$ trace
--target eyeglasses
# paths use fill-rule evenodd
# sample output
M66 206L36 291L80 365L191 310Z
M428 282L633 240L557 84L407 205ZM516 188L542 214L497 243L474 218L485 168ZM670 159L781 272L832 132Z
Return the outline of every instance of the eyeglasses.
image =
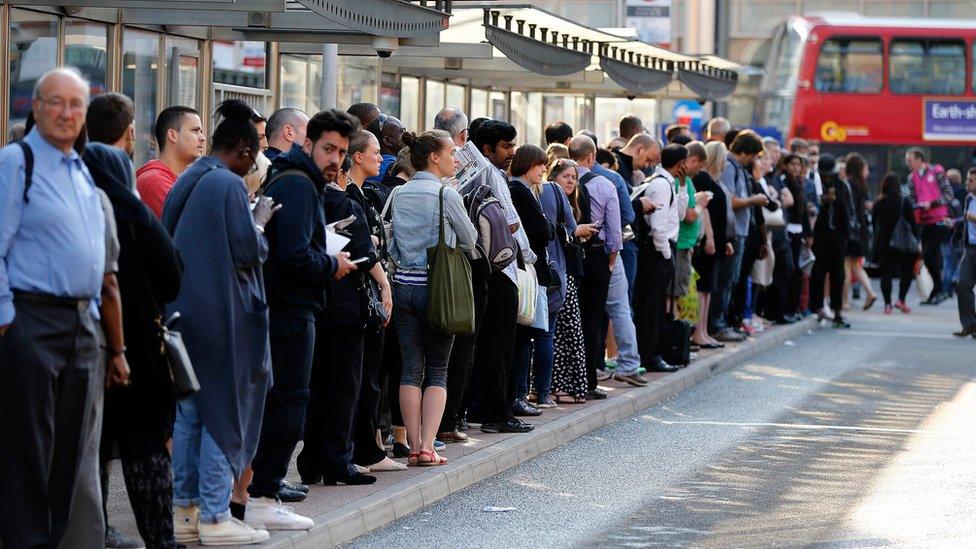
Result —
M387 115L381 112L375 120L369 124L371 125L375 122L377 125L377 131L382 131L383 127L388 119Z
M73 111L79 111L84 110L86 106L85 102L77 100L68 101L63 98L57 96L52 98L46 99L39 97L35 98L47 107L55 111L62 112L67 108Z

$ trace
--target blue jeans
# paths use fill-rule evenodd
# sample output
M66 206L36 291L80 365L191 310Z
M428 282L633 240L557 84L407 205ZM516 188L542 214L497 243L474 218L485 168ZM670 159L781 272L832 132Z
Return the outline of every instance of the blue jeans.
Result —
M606 309L607 314L612 324L614 336L617 344L618 354L616 358L617 364L616 373L629 374L637 371L641 361L637 347L637 337L630 304L630 287L625 271L625 265L621 255L618 255L614 268L611 274Z
M427 322L427 285L393 284L394 319L401 349L402 365L400 384L417 387L435 387L446 388L448 363L454 336L442 334L431 329Z
M623 248L618 256L622 259L624 270L628 284L627 288L628 296L628 303L632 303L636 276L637 274L637 245L633 239L624 243Z
M557 313L549 313L549 330L545 332L535 329L518 326L517 331L526 331L528 336L516 334L516 346L513 359L513 368L516 386L515 398L525 398L528 393L528 374L531 366L533 374L533 383L539 402L544 402L550 396L551 381L554 358L553 342L556 325Z
M962 250L960 246L954 246L950 238L948 238L942 243L943 261L943 291L950 291L955 288L955 284L959 277L959 264L962 254Z
M732 292L739 278L747 237L737 235L734 244L734 254L723 258L718 277L717 294L719 299L712 299L709 315L709 333L717 333L727 329L726 315L731 298Z
M193 397L178 403L173 435L173 456L172 454L174 504L181 507L200 506L200 520L204 522L216 523L228 520L231 516L229 508L233 480L233 473L229 462L207 430L197 408L193 402Z

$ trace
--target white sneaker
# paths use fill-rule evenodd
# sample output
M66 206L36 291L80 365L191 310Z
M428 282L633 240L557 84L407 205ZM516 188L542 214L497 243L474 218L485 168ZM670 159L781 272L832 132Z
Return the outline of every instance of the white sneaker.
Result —
M196 506L186 507L174 506L174 514L173 519L175 540L179 543L189 543L196 542L199 538L198 526L199 522L199 508Z
M307 530L313 527L314 523L312 519L298 514L288 507L283 505L279 501L269 498L258 497L250 499L245 514L244 522L253 527L271 530Z
M214 524L205 522L199 523L199 537L201 545L236 545L257 543L269 540L270 536L268 530L255 529L235 518L231 518L225 521Z

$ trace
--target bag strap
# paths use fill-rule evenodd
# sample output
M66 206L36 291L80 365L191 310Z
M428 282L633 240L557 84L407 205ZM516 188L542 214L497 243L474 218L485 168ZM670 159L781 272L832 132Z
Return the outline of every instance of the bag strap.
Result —
M268 191L272 185L287 176L299 176L311 181L311 177L309 177L307 173L302 170L295 168L285 170L275 173L271 178L266 180L260 189L264 193Z
M563 191L553 182L548 182L552 189L553 189L555 202L556 202L557 214L558 218L557 223L561 224L565 224L564 220L565 218L565 211L563 202L562 198L559 193Z
M29 203L29 199L28 192L32 184L32 178L34 162L34 157L31 147L23 140L19 140L15 142L22 150L24 158L24 165L25 175L23 197L24 204Z
M439 192L439 237L438 244L442 246L445 242L444 219L444 194L446 187L442 185Z
M136 256L136 260L139 265L139 269L147 288L151 305L155 314L155 319L157 326L160 330L165 329L162 320L162 313L154 294L150 280L143 259L142 253L140 249L133 225L128 225L129 232L133 239L133 249Z
M392 222L392 207L393 199L397 192L401 187L395 187L391 192L391 193L384 204L384 206L380 214L381 220L386 220L388 210L390 213L390 219Z

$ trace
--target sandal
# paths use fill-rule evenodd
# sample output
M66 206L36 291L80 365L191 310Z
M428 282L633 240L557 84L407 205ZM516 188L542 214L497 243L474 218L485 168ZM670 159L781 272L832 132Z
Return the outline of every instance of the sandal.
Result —
M418 459L418 465L423 467L438 466L444 465L448 463L448 459L440 456L434 451L420 451ZM420 460L419 457L426 457L430 460Z
M419 459L421 452L410 452L408 456L408 466L420 466Z

